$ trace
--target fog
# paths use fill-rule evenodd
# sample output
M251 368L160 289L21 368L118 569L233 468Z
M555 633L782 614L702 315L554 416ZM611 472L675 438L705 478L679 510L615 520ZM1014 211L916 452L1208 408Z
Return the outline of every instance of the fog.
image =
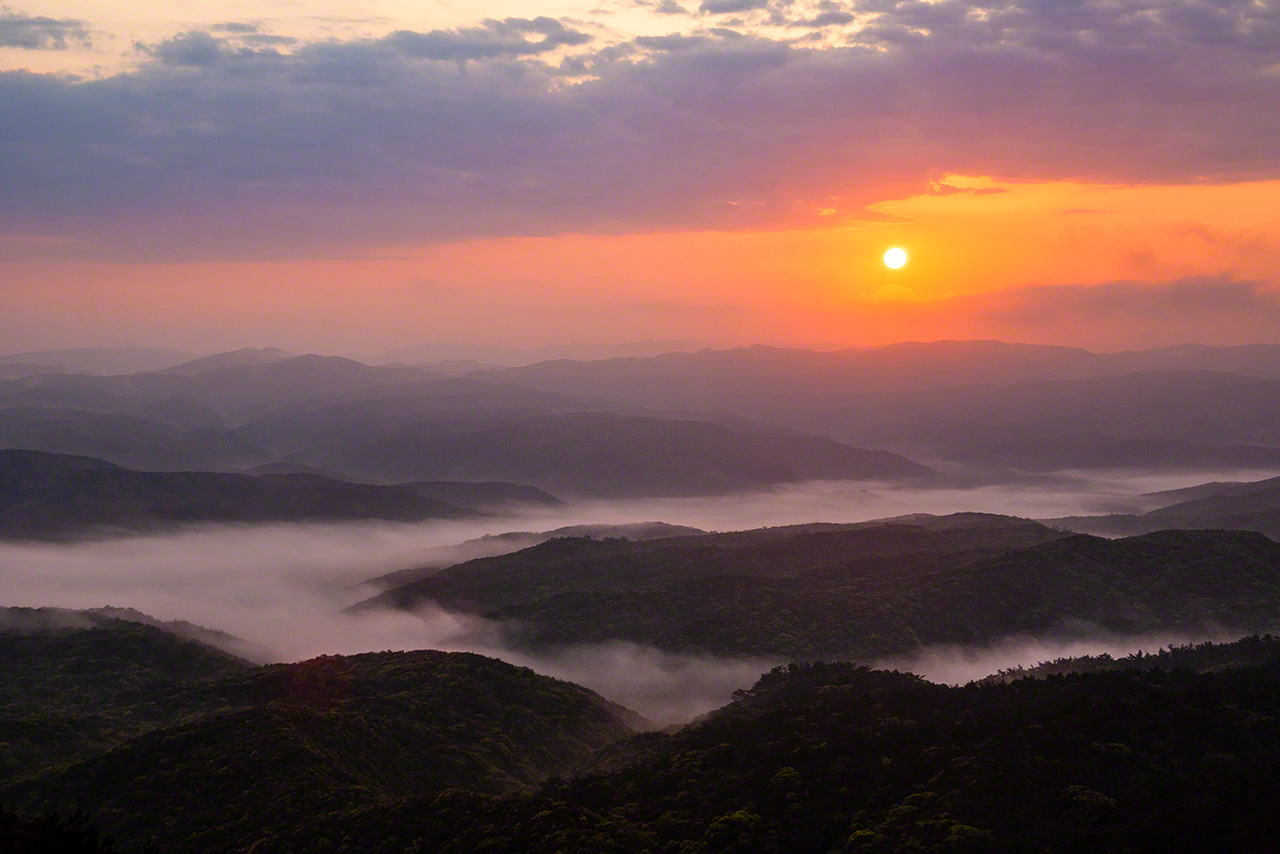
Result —
M911 672L939 684L962 685L1005 670L1027 668L1060 659L1107 654L1117 659L1139 652L1155 653L1167 647L1207 641L1224 642L1238 640L1242 634L1209 629L1204 634L1162 633L1139 635L1120 635L1095 626L1075 626L1070 638L1012 637L981 647L946 645L932 646L912 655L882 658L872 663L875 668Z
M302 525L203 527L168 534L68 544L0 543L5 606L87 609L108 605L134 608L161 620L183 620L231 633L247 643L231 645L231 651L262 661L298 661L318 655L429 648L485 654L584 685L662 725L682 722L726 703L734 689L752 684L760 673L781 662L765 660L725 660L673 654L625 643L567 649L541 656L510 649L499 626L476 617L429 608L414 612L372 611L354 615L339 612L365 594L359 582L393 566L396 553L476 536L485 531L451 523L426 525Z
M248 644L236 650L263 661L297 661L317 655L420 648L476 651L583 684L663 725L683 721L726 703L734 689L750 686L761 672L780 662L761 659L728 660L672 654L624 643L564 650L553 655L534 655L509 648L500 627L475 617L442 611L339 613L371 592L362 581L406 565L406 553L418 561L433 554L440 563L505 547L494 540L458 551L459 545L492 533L548 530L572 524L663 521L716 531L819 521L854 522L907 513L977 511L1044 517L1103 512L1142 504L1141 493L1221 479L1247 479L1238 473L1208 472L1173 476L1137 474L1106 480L1070 473L1046 482L972 488L896 489L860 482L821 482L734 496L588 503L527 514L419 524L350 524L193 527L164 534L58 544L0 543L0 605L84 609L111 606L135 608L161 620L184 620L236 635ZM911 661L885 662L945 682L967 681L1004 668L1065 656L1105 652L1123 654L1192 638L1100 639L1096 642L1010 642L981 651L937 650Z

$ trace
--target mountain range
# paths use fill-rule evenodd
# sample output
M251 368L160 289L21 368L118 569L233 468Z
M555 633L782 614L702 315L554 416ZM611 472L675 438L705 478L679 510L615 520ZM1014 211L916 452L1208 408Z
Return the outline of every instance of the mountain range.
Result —
M0 446L89 455L142 469L242 471L273 462L313 466L362 481L500 479L569 494L618 496L725 492L811 478L893 478L923 473L909 464L998 475L1010 469L1044 473L1064 469L1280 469L1280 348L1267 345L1173 348L1105 354L1070 348L981 341L943 341L841 351L788 350L758 347L573 361L556 359L520 367L434 370L414 365L370 365L337 356L295 355L271 348L239 350L129 373L91 374L77 353L15 354L0 381ZM589 481L578 468L621 456L617 470ZM879 458L854 464L854 450L875 451ZM37 357L47 363L39 373L21 367ZM708 463L708 446L725 452L721 462Z

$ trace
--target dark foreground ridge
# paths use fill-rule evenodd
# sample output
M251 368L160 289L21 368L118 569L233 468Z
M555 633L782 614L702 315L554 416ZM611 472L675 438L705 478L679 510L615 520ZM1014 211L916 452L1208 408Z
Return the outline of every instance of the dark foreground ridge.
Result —
M723 711L673 735L642 735L602 752L595 773L547 784L537 796L496 799L454 791L336 816L266 839L259 850L573 852L761 852L1122 852L1269 851L1280 826L1274 807L1280 788L1272 769L1280 758L1280 666L1272 662L1214 674L1124 671L960 688L933 685L915 677L840 664L791 665L772 672Z
M732 852L1151 852L1268 851L1279 829L1280 662L1275 639L1254 637L1236 645L1195 647L1198 662L1231 662L1210 672L1120 665L1104 671L956 687L934 685L915 676L838 663L794 664L774 669L727 706L678 732L629 735L616 709L580 689L478 656L418 653L329 658L195 684L175 697L257 698L251 705L146 733L96 758L9 780L0 793L26 816L0 815L0 831L30 832L42 810L86 808L93 828L110 831L127 851L153 838L163 850L396 854L421 851L556 854L728 854Z
M151 839L186 851L243 850L270 828L296 827L324 815L454 788L492 795L531 791L548 776L569 774L585 766L594 751L648 725L643 719L583 688L479 655L425 651L323 657L300 663L255 668L205 646L138 623L115 621L91 627L0 633L0 663L18 678L0 693L0 801L32 816L48 810L90 812L95 827L131 844Z
M25 854L55 841L71 852L137 851L149 841L163 851L346 852L626 852L660 854L751 852L1135 852L1264 851L1280 830L1280 778L1280 644L1272 636L1179 648L1134 660L1077 659L1070 676L1054 672L947 688L910 675L842 663L791 664L771 671L727 706L676 732L635 734L643 720L585 689L481 656L428 651L340 656L259 668L153 626L95 615L75 624L75 612L17 611L0 637L0 660L14 681L0 697L0 841Z

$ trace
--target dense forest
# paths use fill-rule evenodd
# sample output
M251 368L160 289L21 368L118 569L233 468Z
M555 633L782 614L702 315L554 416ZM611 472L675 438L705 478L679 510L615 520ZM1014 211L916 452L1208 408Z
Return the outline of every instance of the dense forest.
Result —
M1244 633L1274 629L1280 606L1280 545L1259 534L1235 531L1166 531L1118 540L1071 534L1026 520L981 514L961 514L945 517L920 516L847 526L802 526L635 542L617 539L562 538L510 554L469 561L391 589L356 607L412 608L426 601L504 621L517 641L535 648L620 639L671 650L729 655L770 655L793 660L824 658L863 660L913 653L930 644L983 644L1012 635L1086 636L1101 629L1114 632L1199 631L1215 626Z
M267 851L758 852L1269 851L1280 829L1280 785L1272 772L1280 760L1280 665L1272 661L1213 674L1127 670L949 689L913 677L842 664L791 665L768 674L727 708L677 733L641 735L601 752L594 773L550 782L535 796L495 799L455 792L327 818L264 841Z
M910 675L842 663L790 664L767 673L725 707L680 730L634 734L635 718L572 687L488 659L434 653L373 655L246 671L239 678L199 680L175 693L242 706L155 730L93 760L60 765L35 776L12 775L0 793L22 811L0 814L0 839L67 838L66 851L112 851L96 833L114 836L116 850L246 850L276 852L818 852L1267 851L1279 832L1280 648L1274 638L1254 637L1229 645L1200 644L1068 675L1055 673L946 688ZM447 690L447 703L429 698Z
M248 846L264 828L293 825L315 813L456 787L491 794L530 790L548 776L579 770L596 749L649 725L642 718L580 687L478 655L429 651L324 657L297 664L257 667L151 626L118 620L86 628L0 633L0 664L11 677L0 694L0 800L26 812L87 810L99 827L121 838L193 846L201 850Z

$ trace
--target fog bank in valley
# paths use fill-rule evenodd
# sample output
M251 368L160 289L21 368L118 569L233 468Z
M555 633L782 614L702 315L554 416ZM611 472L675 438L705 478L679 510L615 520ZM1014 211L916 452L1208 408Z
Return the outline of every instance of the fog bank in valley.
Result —
M1039 664L1066 658L1104 655L1121 658L1137 652L1155 653L1164 648L1207 641L1226 642L1237 640L1241 633L1213 631L1198 635L1176 634L1123 635L1110 632L1100 627L1079 626L1071 638L1035 637L1010 637L993 644L975 647L944 645L929 647L913 655L884 658L871 663L874 668L910 672L941 684L962 685L1005 670L1034 667Z
M349 616L340 610L372 592L360 582L406 565L406 554L421 562L433 554L440 565L505 547L492 540L458 550L457 545L493 533L548 530L572 524L666 521L715 531L810 522L852 522L916 512L982 511L1046 517L1100 512L1141 503L1138 494L1224 478L1222 471L1173 477L1139 474L1107 481L1070 474L1048 483L944 489L892 489L872 483L825 482L725 497L587 503L522 515L417 524L199 526L164 534L59 544L0 542L1 605L84 609L112 605L137 609L162 620L185 620L243 638L261 660L292 661L319 655L398 649L472 650L582 684L663 724L684 721L727 702L734 689L748 686L778 660L729 660L672 654L624 643L574 648L543 656L510 649L499 626L476 617L429 608L417 613L374 611ZM912 670L937 681L962 682L1005 668L1070 655L1131 652L1198 638L1101 638L1096 642L1012 641L983 650L934 650L923 656L881 664Z

